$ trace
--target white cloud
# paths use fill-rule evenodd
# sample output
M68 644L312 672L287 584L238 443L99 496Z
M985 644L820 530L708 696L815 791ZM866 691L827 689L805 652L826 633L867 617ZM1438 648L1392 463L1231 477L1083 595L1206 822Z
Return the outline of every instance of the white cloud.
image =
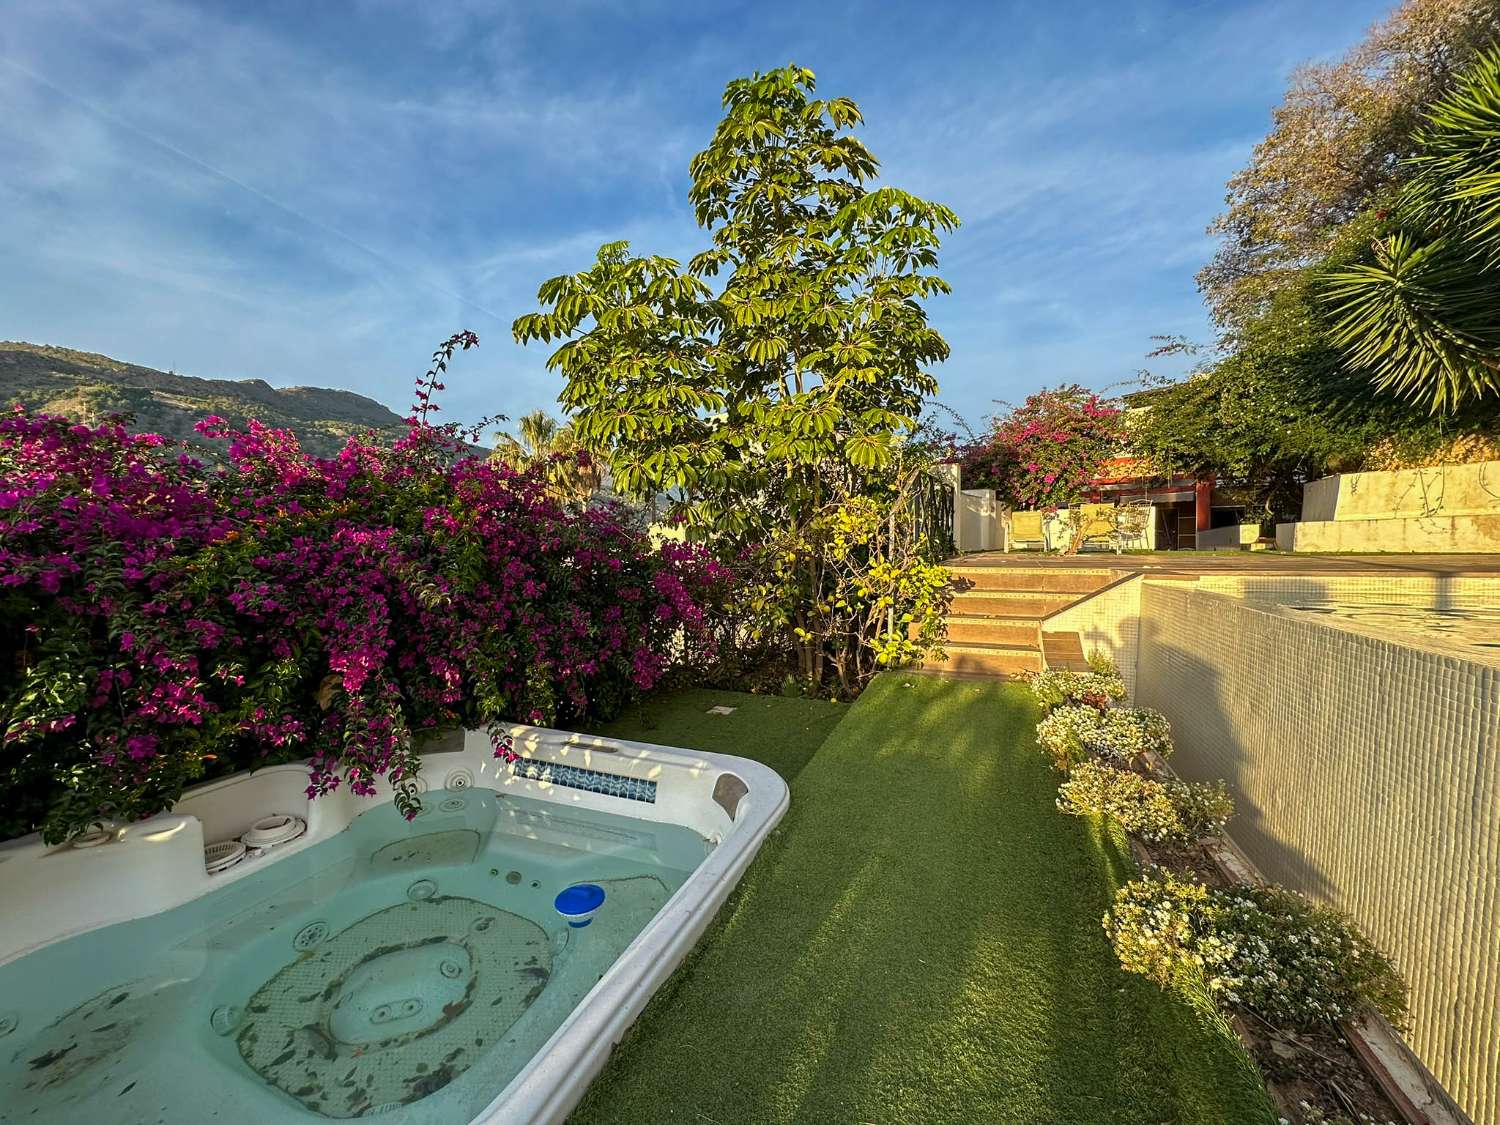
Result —
M8 24L0 55L0 96L11 110L0 122L0 199L8 205L0 246L8 260L36 263L0 281L0 334L110 350L124 358L208 374L243 372L278 382L350 382L399 407L432 346L459 326L480 330L487 360L519 368L502 390L452 381L451 410L460 415L549 404L555 389L538 355L510 352L507 331L544 274L585 265L599 242L618 235L539 230L526 201L553 177L659 176L659 169L636 124L642 106L630 96L529 96L523 68L490 78L411 87L344 65L326 44L301 44L180 3L48 4L23 10ZM66 82L51 61L65 41L70 62ZM508 212L493 224L475 220L493 207ZM492 245L495 225L505 228L502 250Z
M1139 0L1084 9L932 5L892 20L886 7L847 3L810 22L801 8L558 3L532 8L483 0L361 0L345 10L309 4L294 23L265 24L247 7L208 8L181 0L38 0L9 5L0 37L0 253L15 266L0 277L0 335L79 346L195 373L350 386L400 407L435 343L461 326L478 330L485 344L450 383L450 412L461 417L549 405L557 388L542 351L509 344L509 319L529 309L540 279L589 264L598 243L627 237L639 250L685 257L702 242L686 204L686 163L712 129L719 87L728 77L795 58L821 71L820 93L854 95L871 121L864 133L891 181L954 206L966 224L945 246L944 271L958 291L932 309L955 349L942 375L949 399L968 413L1057 377L1103 382L1132 367L1152 331L1204 332L1190 274L1211 249L1202 232L1294 60L1339 49L1369 20L1355 0L1322 6L1312 18L1291 0L1189 8Z

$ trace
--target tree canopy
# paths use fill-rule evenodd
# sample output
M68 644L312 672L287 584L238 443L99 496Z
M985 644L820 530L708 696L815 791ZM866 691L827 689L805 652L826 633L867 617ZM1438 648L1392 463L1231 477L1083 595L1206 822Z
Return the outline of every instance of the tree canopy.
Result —
M1321 297L1333 277L1357 259L1384 221L1372 214L1348 226L1324 263L1302 272L1271 300L1268 309L1242 326L1232 350L1208 354L1187 380L1132 395L1126 421L1130 448L1165 476L1184 474L1214 477L1268 517L1297 518L1303 482L1333 472L1421 463L1449 449L1459 437L1494 431L1497 412L1493 403L1472 402L1445 415L1432 415L1373 385L1365 373L1350 366L1333 340L1331 310Z
M1213 259L1198 275L1199 284L1219 326L1231 334L1268 307L1269 300L1297 271L1324 258L1346 223L1390 197L1416 170L1403 162L1419 149L1415 134L1426 108L1452 90L1458 78L1500 34L1500 0L1407 0L1338 63L1307 65L1296 71L1283 103L1273 112L1273 129L1255 149L1249 164L1229 180L1225 210L1209 229L1223 239Z
M561 342L547 362L565 379L560 396L578 442L607 468L617 488L637 496L668 496L670 514L692 537L740 560L753 553L757 612L795 641L804 675L816 682L829 655L846 685L865 675L864 654L900 658L910 631L930 636L940 585L926 546L897 543L883 505L911 504L922 489L910 463L923 405L938 387L929 367L948 357L947 343L927 322L925 301L949 289L936 272L939 238L959 224L952 210L891 186L874 186L879 163L851 132L863 118L849 98L818 99L813 71L791 65L729 82L723 98L724 115L707 146L691 160L689 201L710 243L685 266L670 257L634 255L624 241L605 244L589 269L547 280L537 292L543 308L515 320L517 341ZM829 561L837 557L849 563L836 577Z
M1302 482L1329 472L1430 463L1433 458L1481 456L1492 450L1500 416L1500 321L1496 266L1500 207L1490 202L1500 182L1495 50L1500 40L1500 0L1406 0L1340 61L1299 68L1268 134L1229 184L1227 209L1210 229L1223 237L1214 259L1198 275L1200 287L1221 331L1217 345L1185 382L1132 397L1131 446L1162 470L1215 476L1269 516L1296 517Z
M928 325L922 301L949 288L934 272L940 234L958 225L953 211L895 188L868 186L879 165L850 131L863 118L848 98L816 99L813 72L792 65L729 83L724 96L725 115L707 148L692 159L690 200L712 243L684 268L671 258L633 256L625 242L606 244L589 270L545 281L537 294L545 307L514 322L518 342L565 340L548 361L567 380L560 396L581 445L603 458L618 485L634 493L669 492L676 498L676 514L698 536L755 533L776 526L816 503L828 476L856 477L891 463L899 436L911 430L936 383L927 368L949 354L945 340ZM746 496L773 501L746 505Z

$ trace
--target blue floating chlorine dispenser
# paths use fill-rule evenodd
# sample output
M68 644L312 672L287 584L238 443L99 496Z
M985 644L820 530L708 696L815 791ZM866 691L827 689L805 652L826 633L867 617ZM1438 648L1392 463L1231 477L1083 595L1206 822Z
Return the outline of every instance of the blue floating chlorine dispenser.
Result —
M572 929L588 926L605 899L607 893L598 884L583 883L567 887L557 895L554 904L557 911Z

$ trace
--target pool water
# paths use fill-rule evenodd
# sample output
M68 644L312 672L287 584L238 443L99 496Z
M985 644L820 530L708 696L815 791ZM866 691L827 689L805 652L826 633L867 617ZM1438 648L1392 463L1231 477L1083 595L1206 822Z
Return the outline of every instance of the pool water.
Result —
M423 813L409 825L386 803L359 816L346 832L278 861L246 860L263 867L179 908L61 941L0 967L0 1122L159 1123L321 1121L378 1115L382 1121L459 1125L471 1120L520 1071L710 850L711 844L687 828L475 789L428 792ZM589 926L571 929L552 907L558 892L583 881L604 887L606 900Z
M1289 604L1287 608L1300 614L1320 617L1330 624L1380 633L1419 633L1424 639L1462 648L1479 648L1493 653L1500 650L1500 606L1463 606L1445 608L1372 600L1322 600Z

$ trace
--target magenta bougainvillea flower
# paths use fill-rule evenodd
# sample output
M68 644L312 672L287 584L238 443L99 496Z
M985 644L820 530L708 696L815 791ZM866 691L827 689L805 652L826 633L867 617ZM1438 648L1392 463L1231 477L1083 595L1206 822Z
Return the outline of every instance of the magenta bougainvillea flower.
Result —
M1123 436L1122 411L1080 386L1072 385L1034 393L1020 406L996 418L990 432L964 452L961 463L964 487L994 488L1002 502L1019 509L1055 509L1081 500L1103 465L1119 451Z
M711 607L724 604L730 573L697 550L677 544L658 547L615 507L569 512L546 494L543 465L524 473L459 448L450 430L429 425L420 401L406 437L392 448L356 437L332 460L309 458L290 433L251 422L242 430L210 417L198 429L224 450L224 468L210 468L182 448L111 422L91 427L18 409L0 419L0 719L0 838L44 825L54 839L103 815L129 819L158 812L204 774L308 757L313 796L343 785L367 794L381 775L399 783L419 768L413 738L436 727L493 725L505 720L572 721L610 712L658 682L677 661L702 662L712 642Z

